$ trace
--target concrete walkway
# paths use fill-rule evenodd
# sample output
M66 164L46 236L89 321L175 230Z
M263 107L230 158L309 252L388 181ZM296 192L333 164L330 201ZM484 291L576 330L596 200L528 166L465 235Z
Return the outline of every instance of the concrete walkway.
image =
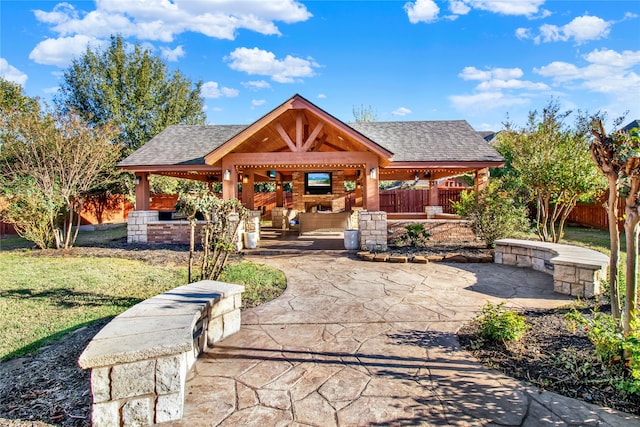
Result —
M551 276L530 270L491 264L408 264L366 263L344 256L314 253L305 255L273 256L252 259L282 269L287 274L288 288L281 298L243 313L241 332L220 343L198 360L192 378L188 381L185 413L181 424L187 426L328 426L491 425L512 426L565 425L640 426L640 418L587 404L549 392L542 392L481 365L458 346L454 332L487 301L507 301L508 306L547 308L565 304L569 298L553 293Z

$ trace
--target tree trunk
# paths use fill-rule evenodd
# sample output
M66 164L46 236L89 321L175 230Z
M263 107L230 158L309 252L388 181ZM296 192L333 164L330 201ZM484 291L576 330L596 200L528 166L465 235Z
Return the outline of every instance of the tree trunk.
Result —
M636 318L637 314L637 295L638 285L637 281L638 267L638 244L640 215L638 211L638 206L627 206L625 209L626 217L625 221L626 247L627 252L626 259L626 284L625 315L623 321L623 331L627 336L631 330L631 326Z
M628 195L625 200L625 220L624 225L626 237L627 262L626 269L626 288L625 309L623 325L623 332L628 335L637 315L637 295L638 285L637 281L638 265L638 245L640 214L640 205L638 201L640 197L640 176L632 176L630 179L630 190Z
M607 174L609 190L607 212L609 226L610 246L611 251L609 265L609 280L611 307L613 318L620 322L621 318L620 290L619 287L619 265L620 243L620 234L618 228L618 190L617 186L618 180L617 174Z
M195 224L194 220L190 220L190 249L189 253L188 276L188 282L192 284L192 276L193 258L195 242Z

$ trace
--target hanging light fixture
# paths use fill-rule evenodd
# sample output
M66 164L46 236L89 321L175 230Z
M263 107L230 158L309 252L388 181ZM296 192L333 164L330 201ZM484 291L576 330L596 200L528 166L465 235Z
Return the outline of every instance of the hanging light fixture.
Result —
M224 172L223 178L225 181L229 181L231 177L231 171L230 169L226 169Z

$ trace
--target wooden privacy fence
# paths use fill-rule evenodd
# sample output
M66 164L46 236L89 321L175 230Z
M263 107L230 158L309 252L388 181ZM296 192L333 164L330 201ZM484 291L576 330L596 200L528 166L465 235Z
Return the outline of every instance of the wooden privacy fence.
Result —
M431 201L430 191L427 189L402 189L380 190L380 210L392 213L418 212L424 213L425 207L434 205L443 207L443 212L448 213L455 213L453 207L453 203L459 201L461 192L466 188L452 188L444 190L440 190L438 196L438 200Z

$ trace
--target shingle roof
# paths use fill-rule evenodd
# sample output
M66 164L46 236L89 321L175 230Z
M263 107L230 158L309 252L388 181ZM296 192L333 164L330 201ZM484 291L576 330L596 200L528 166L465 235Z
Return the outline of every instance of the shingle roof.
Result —
M121 162L117 166L164 165L181 165L204 164L204 156L228 140L247 127L246 125L174 125L167 128Z
M504 160L465 120L455 120L451 121L411 121L389 122L366 122L348 123L351 127L379 144L394 153L393 162L428 161L472 161L476 162L489 161L502 161Z
M636 119L634 120L622 128L622 131L627 132L634 128L640 128L640 119Z
M410 121L388 122L359 122L346 124L394 154L392 162L405 162L470 161L474 162L503 161L502 157L463 119L453 121ZM119 166L189 165L204 164L203 157L249 126L245 125L216 125L186 126L182 125L168 127L138 150L119 163Z

